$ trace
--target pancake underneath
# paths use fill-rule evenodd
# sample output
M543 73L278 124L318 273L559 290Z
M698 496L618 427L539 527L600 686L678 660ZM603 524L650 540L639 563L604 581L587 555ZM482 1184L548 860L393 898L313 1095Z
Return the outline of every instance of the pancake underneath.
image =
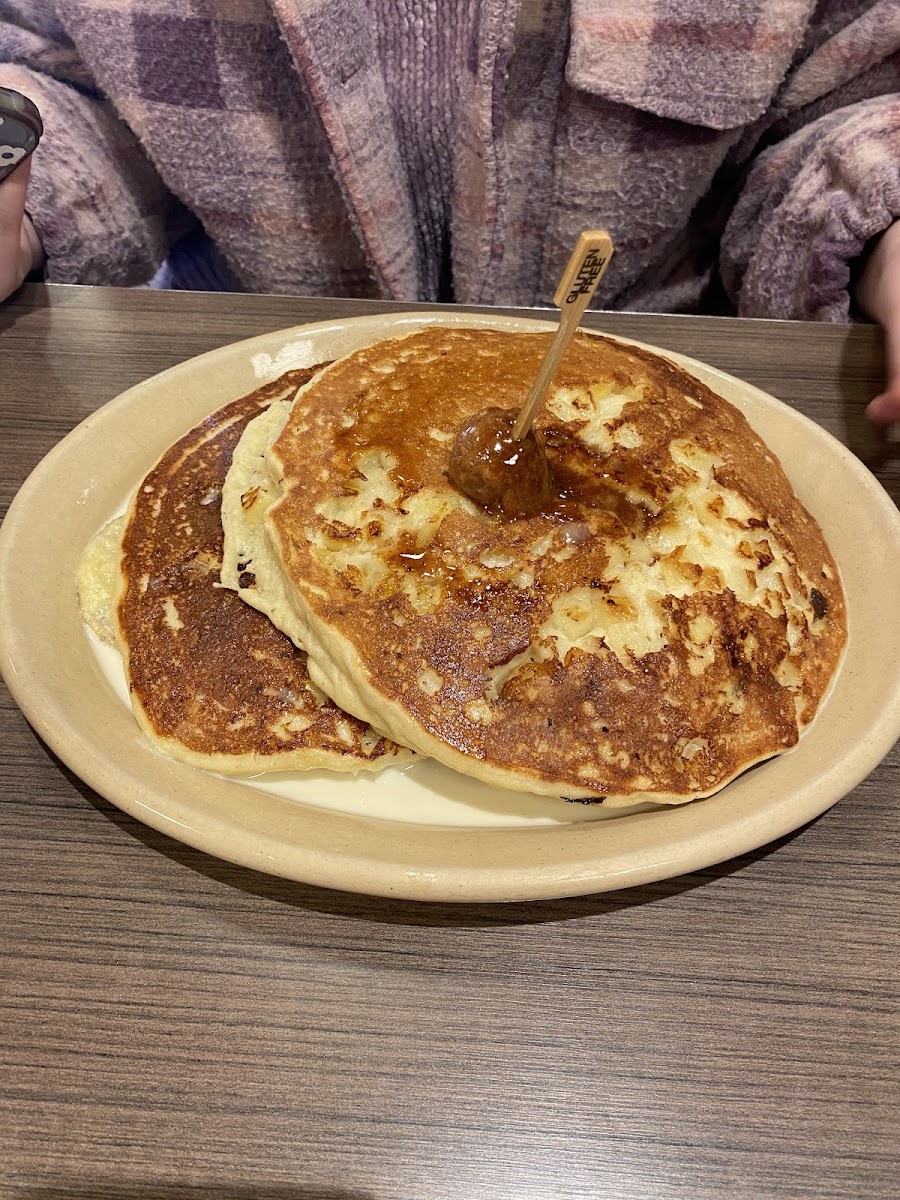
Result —
M375 770L407 760L412 755L334 705L309 679L305 655L265 618L218 584L222 557L221 492L234 448L248 422L272 405L292 396L314 371L295 371L222 408L181 438L149 473L133 499L128 516L109 525L84 551L79 571L79 595L84 619L101 638L118 645L123 653L134 712L142 728L160 749L180 760L220 772L239 773L326 768L342 771Z
M538 421L550 461L553 495L544 512L510 522L490 516L453 488L445 477L450 447L462 422L488 406L519 407L546 349L549 335L434 329L375 344L330 365L300 390L288 416L267 414L246 435L253 470L239 447L233 470L254 481L222 515L232 544L249 557L252 601L308 649L311 679L343 707L406 745L491 784L552 795L603 798L612 806L645 799L674 804L709 795L752 764L790 748L813 718L838 665L846 638L845 604L837 570L820 530L796 497L780 465L736 409L663 356L582 333L572 343Z

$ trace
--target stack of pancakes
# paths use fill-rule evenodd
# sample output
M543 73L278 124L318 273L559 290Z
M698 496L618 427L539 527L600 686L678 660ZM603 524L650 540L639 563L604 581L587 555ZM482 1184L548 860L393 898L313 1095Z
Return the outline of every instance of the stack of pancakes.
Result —
M445 473L457 430L479 410L520 405L546 351L549 335L434 328L369 346L310 373L295 373L221 410L172 448L139 489L126 522L117 571L115 636L123 649L136 712L146 731L172 753L221 769L260 771L288 766L383 767L414 751L499 787L616 804L685 802L715 792L746 767L789 748L813 718L838 665L846 638L845 605L838 572L820 530L795 495L778 462L736 409L667 359L593 335L575 336L537 420L550 464L551 499L536 516L511 521L485 511L453 487Z

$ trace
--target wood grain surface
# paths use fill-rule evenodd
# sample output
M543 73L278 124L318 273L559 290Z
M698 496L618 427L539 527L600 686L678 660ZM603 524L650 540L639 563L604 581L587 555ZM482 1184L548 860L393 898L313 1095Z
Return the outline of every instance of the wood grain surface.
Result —
M771 847L691 876L596 898L504 906L426 906L334 893L271 878L207 857L139 824L93 794L45 748L0 688L0 940L0 1197L18 1200L484 1200L579 1198L867 1197L894 1200L900 1192L900 1005L897 994L900 945L900 754L896 748L867 781L818 821ZM91 410L153 372L226 342L310 320L388 310L387 304L33 286L0 308L0 512L42 454ZM899 501L898 446L866 427L862 407L880 385L882 346L876 329L594 313L591 325L694 355L752 381L821 422L865 460Z

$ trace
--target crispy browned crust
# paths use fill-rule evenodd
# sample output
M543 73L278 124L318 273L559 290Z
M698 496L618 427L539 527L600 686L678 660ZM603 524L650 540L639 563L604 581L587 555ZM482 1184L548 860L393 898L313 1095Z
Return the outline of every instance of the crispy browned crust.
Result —
M290 398L318 369L295 370L215 412L172 446L145 479L134 498L122 546L123 589L118 608L118 623L134 707L145 728L171 753L220 769L259 770L299 766L308 751L311 766L369 764L396 755L397 747L383 738L373 746L366 724L350 717L310 688L305 656L267 618L218 585L223 539L220 517L221 489L236 445L247 423L276 400Z
M309 541L360 538L316 512L320 504L353 490L361 452L383 447L396 463L390 474L401 490L400 507L424 488L446 493L449 444L433 437L434 428L451 434L472 414L489 406L518 407L546 349L547 336L468 330L432 330L362 350L337 363L301 393L270 457L283 474L283 496L268 517L303 618L330 636L332 677L353 662L363 708L388 713L390 733L464 771L473 762L495 781L576 795L627 796L640 791L682 800L710 793L752 763L790 747L814 714L839 662L847 631L844 598L835 564L817 525L797 499L782 469L738 410L665 358L597 336L577 335L555 380L558 387L580 389L602 378L643 395L607 428L637 427L641 445L596 452L578 436L586 422L559 419L546 410L537 417L551 463L556 499L547 512L526 520L501 523L455 507L424 554L390 552L388 577L374 592L360 587L352 571L330 571ZM671 558L692 584L691 594L666 601L667 645L623 664L615 654L576 650L523 665L483 707L497 669L534 644L556 598L574 588L610 589L604 578L613 545L663 530L672 496L693 477L669 455L672 441L687 441L717 456L716 482L744 499L750 510L747 571L758 580L766 564L759 532L772 530L788 548L792 581L816 613L791 655L803 667L800 688L793 692L773 675L789 652L787 616L741 601L710 572ZM512 578L529 560L528 548L547 533L557 548L582 520L590 520L594 534L558 562L548 554L535 563L532 586L517 586ZM693 673L688 625L704 613L714 622L713 648L701 673ZM403 577L434 583L442 597L433 612L416 612L410 603ZM513 565L469 579L484 555L508 550ZM428 689L416 685L423 669L434 672Z

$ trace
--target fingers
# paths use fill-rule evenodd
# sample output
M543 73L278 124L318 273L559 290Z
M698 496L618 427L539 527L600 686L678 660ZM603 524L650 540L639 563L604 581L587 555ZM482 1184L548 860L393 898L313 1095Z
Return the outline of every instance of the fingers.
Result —
M24 225L26 197L31 168L30 157L10 175L0 186L0 300L4 299L17 289L31 269L35 258L34 249Z
M31 159L29 156L0 186L0 247L5 247L8 240L18 245L19 233L24 215L27 192L31 169Z
M886 425L900 421L900 288L896 285L900 281L892 278L883 291L884 295L881 314L885 339L885 390L875 397L867 407L866 412L870 420L879 425Z
M23 257L27 264L27 272L41 268L46 263L42 244L27 211L23 217L21 241Z
M866 416L876 425L890 425L900 421L900 387L896 387L891 390L881 393L870 402L866 409Z
M874 248L862 276L857 293L857 298L866 311L882 325L885 338L885 389L871 401L866 410L867 416L876 424L887 425L900 421L900 221L895 221L884 234Z

